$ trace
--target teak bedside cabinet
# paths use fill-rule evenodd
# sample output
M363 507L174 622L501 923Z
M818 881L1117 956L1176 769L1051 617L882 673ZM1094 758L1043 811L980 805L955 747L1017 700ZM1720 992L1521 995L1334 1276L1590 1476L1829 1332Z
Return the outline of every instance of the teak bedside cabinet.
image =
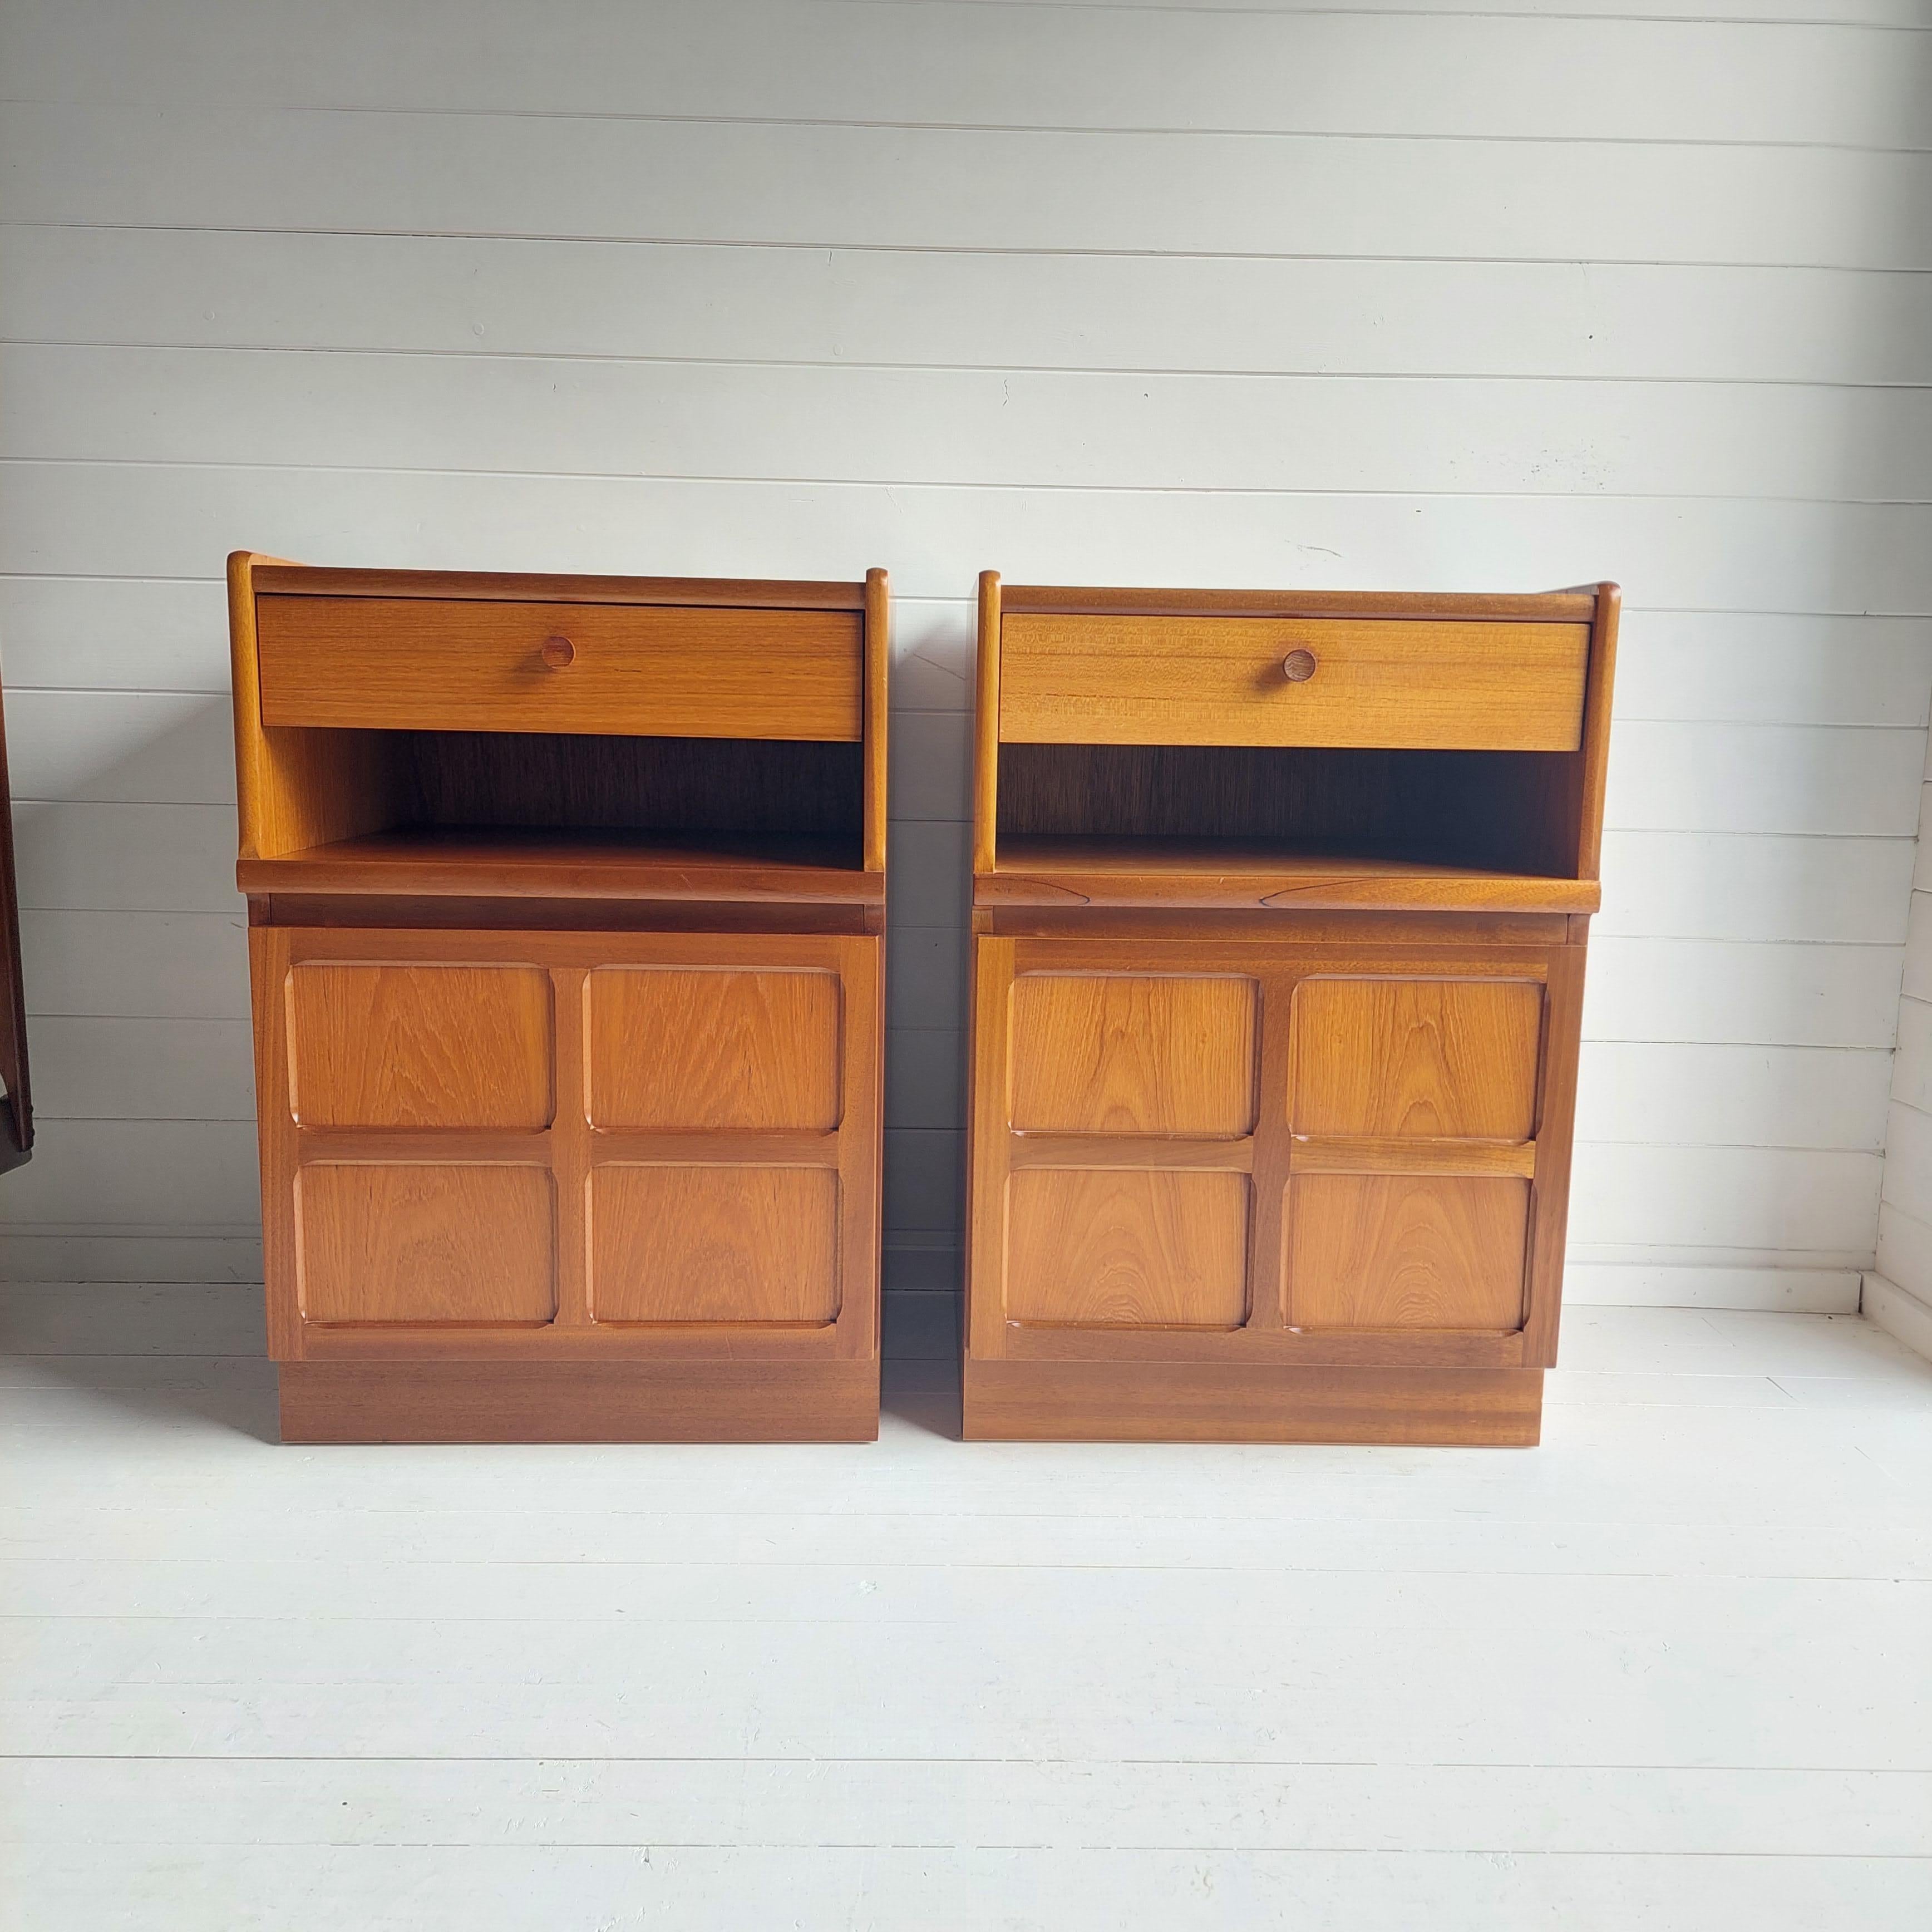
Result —
M1615 586L1529 597L1018 589L988 574L980 584L974 851L973 1044L964 1420L968 1437L1534 1444L1540 1434L1543 1369L1555 1361L1586 946L1597 881L1618 594Z
M740 582L321 569L237 554L230 568L242 889L249 902L269 1346L279 1365L284 1437L302 1441L867 1440L876 1436L888 590L882 571L860 584Z

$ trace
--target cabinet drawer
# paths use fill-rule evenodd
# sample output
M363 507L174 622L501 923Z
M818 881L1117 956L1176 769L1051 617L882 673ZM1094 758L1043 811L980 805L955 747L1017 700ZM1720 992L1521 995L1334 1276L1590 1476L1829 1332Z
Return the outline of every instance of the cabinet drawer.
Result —
M1016 613L1002 622L999 734L1010 742L1310 746L1569 752L1580 748L1590 632L1587 625L1571 623L1034 615Z
M265 725L854 741L861 736L862 628L857 613L713 608L266 595L256 601L262 718Z

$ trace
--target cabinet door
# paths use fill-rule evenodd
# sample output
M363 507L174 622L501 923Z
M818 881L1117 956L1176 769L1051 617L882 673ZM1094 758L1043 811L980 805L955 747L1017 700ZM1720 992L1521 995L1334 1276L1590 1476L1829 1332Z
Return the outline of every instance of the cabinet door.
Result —
M1011 1172L1000 1211L1004 1226L1002 1297L1005 1320L1040 1327L1230 1330L1241 1324L1247 1307L1251 1185L1244 1162L1256 1115L1257 982L1239 974L1094 970L1006 973L1001 941L982 942L980 968L1005 1045L995 1129Z
M983 936L976 941L969 1224L968 1342L976 1358L1535 1365L1553 1349L1580 988L1582 949L1562 946Z
M518 1351L573 1357L714 1347L739 1357L806 1353L866 1358L877 1352L879 940L872 936L256 929L251 932L272 1348L284 1360L381 1351L415 1358Z
M1296 1330L1514 1331L1523 1321L1544 989L1539 980L1411 976L1388 974L1301 978L1291 993L1291 1040L1286 1108L1293 1136L1285 1210L1287 1321Z

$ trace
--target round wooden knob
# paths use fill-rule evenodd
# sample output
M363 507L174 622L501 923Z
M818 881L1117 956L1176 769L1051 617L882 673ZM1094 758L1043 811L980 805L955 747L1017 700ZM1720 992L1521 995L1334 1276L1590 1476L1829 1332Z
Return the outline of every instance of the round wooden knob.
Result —
M1283 674L1288 681L1296 682L1306 681L1313 676L1317 668L1317 660L1313 652L1304 648L1298 648L1288 653L1282 663Z
M560 670L568 667L573 662L576 654L574 646L569 639L561 636L552 636L546 640L542 647L540 654L544 664L554 670Z

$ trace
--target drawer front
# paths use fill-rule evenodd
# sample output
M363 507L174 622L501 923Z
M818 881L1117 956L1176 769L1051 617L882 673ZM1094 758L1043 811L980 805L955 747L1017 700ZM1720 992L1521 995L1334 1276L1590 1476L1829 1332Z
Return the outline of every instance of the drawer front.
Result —
M1531 622L1018 615L1002 623L999 731L1006 742L1576 751L1580 746L1589 631L1585 624Z
M550 1322L556 1310L554 1191L551 1173L541 1166L455 1162L391 1165L346 1162L309 1165L296 1178L299 1306L306 1321L324 1324L531 1325Z
M1020 1131L1239 1136L1251 1130L1254 1120L1256 982L1239 977L1028 974L1012 986L1012 1126Z
M855 741L861 737L862 625L856 613L685 607L265 595L256 601L262 714L266 725Z
M586 982L588 1118L596 1129L667 1131L738 1130L831 1132L841 1116L842 1002L839 977L831 971L698 970L627 965L597 968Z
M1541 983L1523 980L1389 979L1304 979L1293 991L1288 1116L1296 1135L1377 1138L1528 1140L1533 1131L1544 1002Z
M554 1115L552 994L550 974L533 966L304 962L292 968L285 985L290 1112L303 1126L325 1128L541 1130Z

